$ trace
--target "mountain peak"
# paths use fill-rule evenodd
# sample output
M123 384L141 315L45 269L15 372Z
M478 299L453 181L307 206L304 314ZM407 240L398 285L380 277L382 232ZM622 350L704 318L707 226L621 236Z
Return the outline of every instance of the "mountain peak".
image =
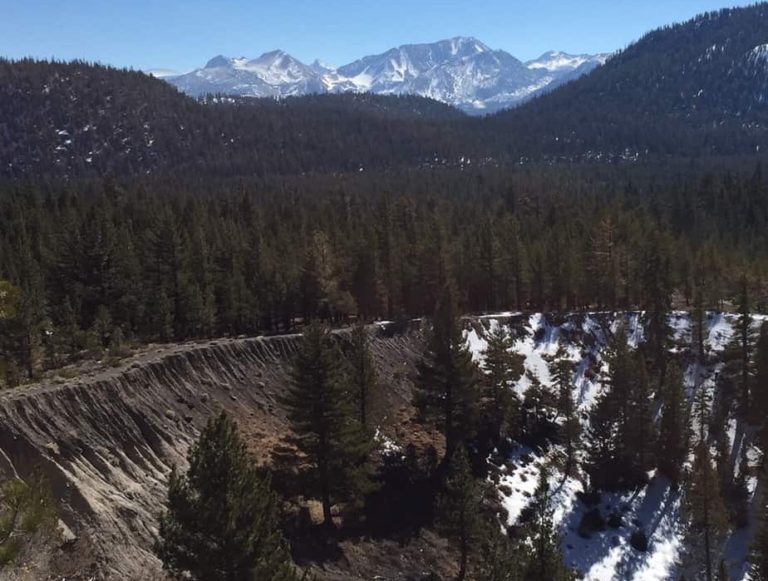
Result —
M473 36L457 36L431 43L402 45L377 55L370 55L338 68L317 61L307 65L281 50L268 51L256 58L229 58L219 55L210 60L204 68L168 80L189 94L226 93L243 96L280 97L313 93L370 92L375 94L418 95L444 102L470 113L488 113L516 105L545 90L567 75L573 78L590 70L591 55L574 56L558 51L549 51L536 60L524 64L507 52L492 49Z
M457 36L452 38L447 41L451 43L452 51L454 54L458 54L463 49L470 50L476 52L490 52L491 50L488 46L474 37Z
M208 69L215 68L230 67L232 63L230 59L227 58L222 55L217 55L211 59L207 62L204 68Z

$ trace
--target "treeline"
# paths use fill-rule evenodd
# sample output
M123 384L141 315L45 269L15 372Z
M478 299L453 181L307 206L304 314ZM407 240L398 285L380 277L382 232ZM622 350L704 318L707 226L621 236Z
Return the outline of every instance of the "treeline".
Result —
M706 307L717 307L736 296L741 275L747 274L757 308L762 308L768 209L765 180L759 170L745 176L727 174L660 186L640 180L623 182L615 173L598 182L567 171L416 172L409 174L271 182L214 182L188 191L179 182L106 182L61 186L29 185L9 187L0 197L0 278L12 283L21 298L15 316L2 322L2 348L18 376L33 377L42 366L53 367L85 350L119 349L123 342L173 341L214 336L286 331L302 320L394 319L430 315L436 303L445 259L455 274L459 304L464 312L503 310L554 310L647 308L657 287L674 294L679 304L691 305L698 290Z

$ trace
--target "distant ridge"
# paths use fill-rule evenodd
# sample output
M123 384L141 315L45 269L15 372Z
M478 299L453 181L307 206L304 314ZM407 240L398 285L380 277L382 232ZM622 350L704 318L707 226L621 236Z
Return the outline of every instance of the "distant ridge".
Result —
M473 37L456 37L429 44L414 44L397 47L378 55L367 56L346 65L336 68L317 62L307 65L282 51L270 51L255 59L215 56L203 67L183 75L163 77L186 93L195 96L218 93L237 96L264 97L283 97L325 93L364 92L386 95L410 94L431 98L451 105L471 114L492 113L521 103L566 81L590 72L605 62L607 55L573 55L556 51L547 52L537 59L524 63L504 51L492 49Z

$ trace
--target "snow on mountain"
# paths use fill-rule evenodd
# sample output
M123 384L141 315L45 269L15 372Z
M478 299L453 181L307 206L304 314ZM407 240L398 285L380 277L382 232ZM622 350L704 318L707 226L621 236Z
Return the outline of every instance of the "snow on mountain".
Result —
M605 61L605 55L570 55L560 52L549 52L534 61L523 63L506 52L492 49L478 40L470 37L458 37L433 43L405 45L391 49L381 54L368 56L338 68L316 61L309 66L282 51L268 52L255 59L215 56L204 67L183 75L165 78L184 92L196 96L212 93L275 98L315 93L368 92L379 94L413 94L432 98L452 105L469 113L488 113L516 105L556 85L586 73Z
M573 55L558 51L549 51L540 56L538 59L532 60L525 63L528 68L534 70L538 70L542 69L552 73L575 71L584 65L590 63L595 67L604 64L608 57L606 54L590 55Z
M761 44L752 49L747 56L748 60L755 63L759 63L764 65L768 64L768 44Z
M142 72L160 79L177 76L179 72L169 69L147 69Z

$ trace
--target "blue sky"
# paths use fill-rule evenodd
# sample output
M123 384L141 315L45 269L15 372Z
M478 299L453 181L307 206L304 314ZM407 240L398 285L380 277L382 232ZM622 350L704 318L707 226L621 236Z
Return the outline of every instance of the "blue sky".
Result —
M29 57L66 59L78 58L137 69L164 68L186 71L200 66L217 54L254 57L278 47L309 63L316 58L338 66L364 55L377 53L400 44L433 41L454 36L475 36L493 48L503 49L524 60L533 58L552 48L574 53L610 52L622 47L659 25L685 20L703 11L752 3L729 0L468 0L457 2L430 0L273 0L266 2L259 0L0 0L0 55L12 58Z

